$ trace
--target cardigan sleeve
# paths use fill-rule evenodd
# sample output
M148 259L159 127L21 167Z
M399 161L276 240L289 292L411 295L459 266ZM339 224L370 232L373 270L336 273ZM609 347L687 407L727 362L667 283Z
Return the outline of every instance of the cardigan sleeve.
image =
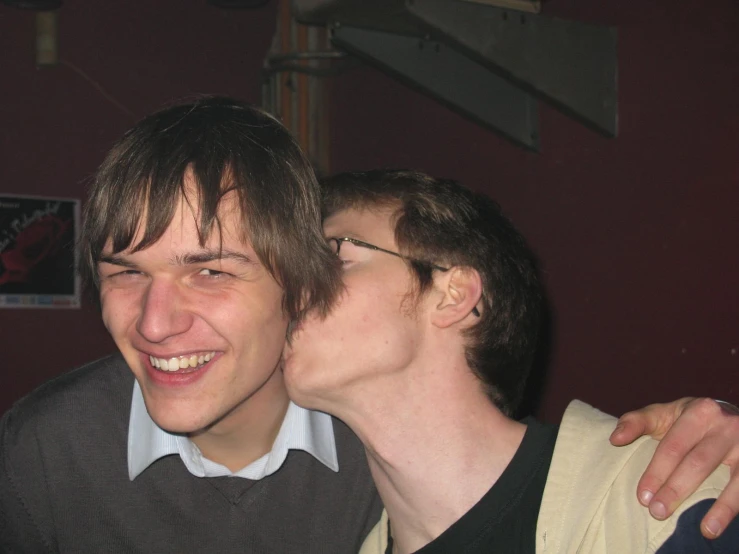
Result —
M388 543L388 517L387 512L383 509L380 521L376 524L364 541L359 553L360 554L385 554Z

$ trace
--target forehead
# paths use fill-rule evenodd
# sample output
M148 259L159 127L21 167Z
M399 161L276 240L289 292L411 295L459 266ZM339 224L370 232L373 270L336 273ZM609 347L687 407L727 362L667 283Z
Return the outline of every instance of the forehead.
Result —
M193 250L205 248L219 248L227 245L232 249L239 247L249 248L250 244L246 230L246 221L241 209L237 194L233 191L226 193L217 205L216 218L210 229L204 229L198 190L193 184L185 188L185 192L174 199L174 209L171 219L164 227L161 236L153 241L146 241L146 246L138 248L145 238L145 234L151 218L156 218L155 208L147 204L144 209L136 231L130 244L123 251L147 250L157 244L161 247L164 243L171 249ZM113 253L112 238L108 237L103 249L104 253Z
M377 208L367 209L350 208L335 212L324 220L323 228L325 237L349 237L367 240L383 240L394 244L395 210L391 208Z

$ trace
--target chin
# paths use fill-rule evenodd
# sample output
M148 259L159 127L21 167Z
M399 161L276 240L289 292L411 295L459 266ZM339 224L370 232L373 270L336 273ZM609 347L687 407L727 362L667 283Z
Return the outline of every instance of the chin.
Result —
M290 398L294 403L304 408L314 410L325 411L329 404L326 400L329 395L330 391L326 385L326 381L325 376L321 377L321 372L287 370L285 373L285 382L287 391Z
M286 389L291 400L300 406L306 408L310 408L305 404L310 402L310 398L309 387L306 386L308 382L306 372L301 370L293 363L286 363L283 372Z
M212 425L218 419L214 416L200 412L196 406L173 406L159 403L155 403L151 408L147 407L150 416L157 426L170 433L179 434L193 434L206 429Z

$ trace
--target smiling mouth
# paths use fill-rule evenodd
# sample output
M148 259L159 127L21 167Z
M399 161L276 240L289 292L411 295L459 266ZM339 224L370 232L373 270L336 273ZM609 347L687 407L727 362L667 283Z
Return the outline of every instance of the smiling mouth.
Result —
M215 355L215 351L212 352L193 354L189 356L183 356L168 358L158 358L153 356L149 356L149 360L152 366L159 370L167 372L175 372L185 370L196 370L208 363Z

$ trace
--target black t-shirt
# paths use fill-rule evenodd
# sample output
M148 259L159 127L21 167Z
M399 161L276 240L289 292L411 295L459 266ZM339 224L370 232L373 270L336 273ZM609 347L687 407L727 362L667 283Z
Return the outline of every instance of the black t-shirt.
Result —
M538 515L558 430L557 426L543 424L531 418L522 421L528 426L524 437L512 460L492 488L463 516L436 539L419 550L415 554L466 554L500 552L508 554L536 554L536 530ZM389 532L387 554L392 554L393 542Z

